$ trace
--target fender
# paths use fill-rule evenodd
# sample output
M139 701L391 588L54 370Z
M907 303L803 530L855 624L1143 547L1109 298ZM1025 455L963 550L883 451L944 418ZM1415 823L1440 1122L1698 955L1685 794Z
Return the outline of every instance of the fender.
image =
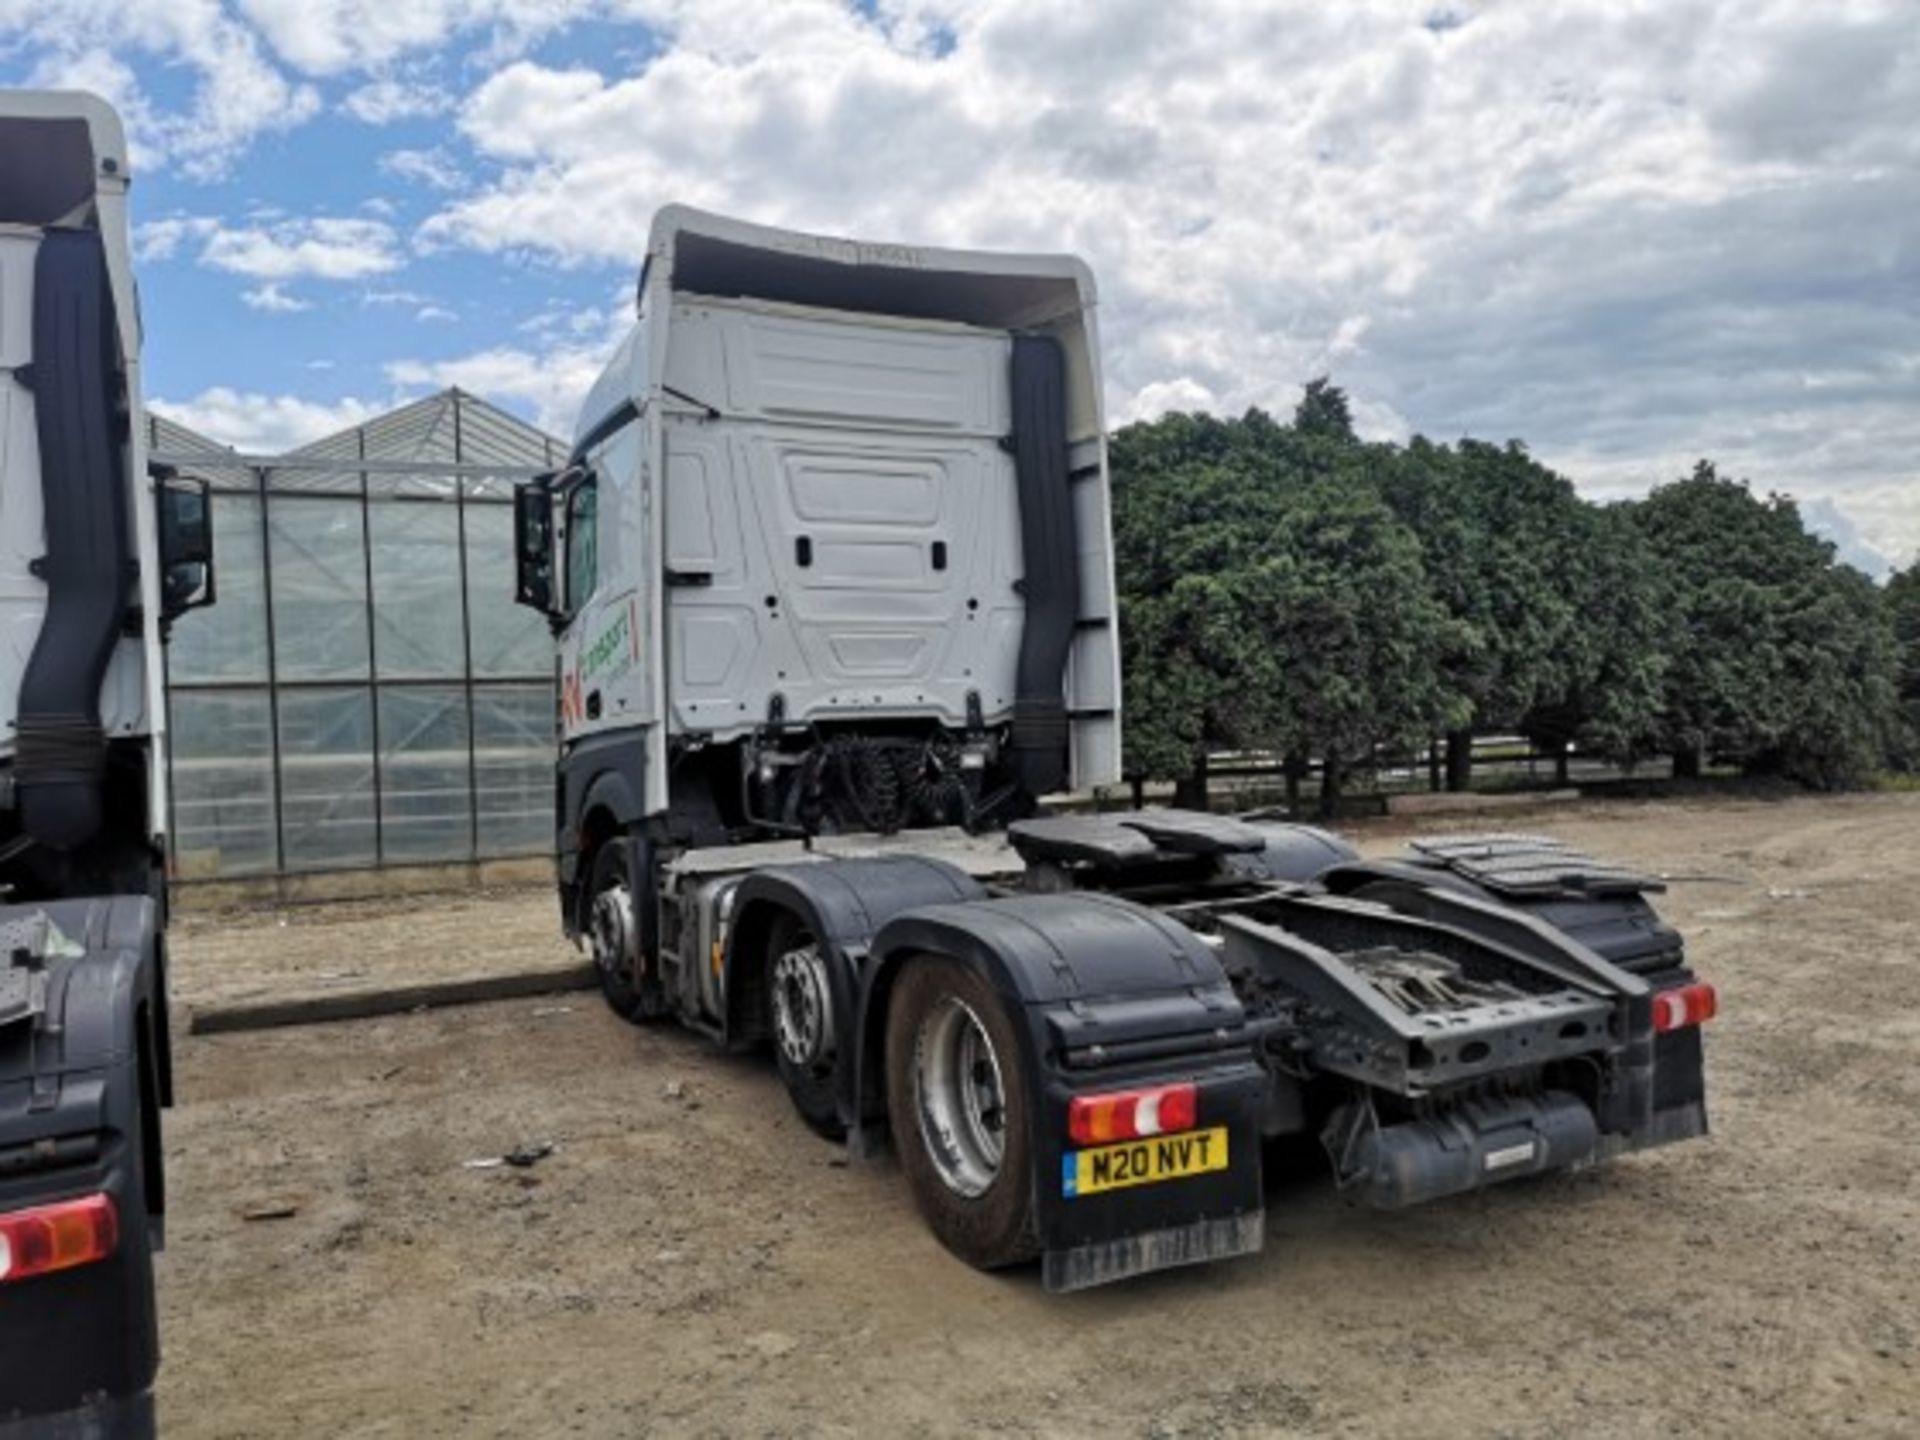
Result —
M1040 1093L1042 1056L1058 1055L1062 1063L1091 1065L1180 1051L1244 1049L1246 1016L1218 959L1196 934L1166 915L1116 896L1084 892L1028 895L929 907L902 914L879 929L859 1008L858 1093L863 1124L880 1120L885 1111L884 1038L887 1006L893 982L908 957L932 953L955 959L980 971L1026 1020L1034 1093Z
M854 1114L856 1031L848 1022L856 1017L873 936L893 917L916 908L979 900L986 892L980 883L952 864L919 855L810 862L765 867L749 874L736 889L724 953L726 1009L725 1041L736 1048L764 1037L772 1023L762 980L768 959L767 947L774 921L783 913L795 914L819 942L825 955L836 1029L835 1084L843 1116Z
M1360 860L1359 853L1345 839L1319 827L1304 824L1250 821L1245 822L1265 840L1264 850L1250 854L1231 854L1222 858L1228 870L1251 878L1300 883L1316 880L1331 868Z
M1268 1075L1256 1061L1244 1011L1214 953L1194 932L1164 914L1108 894L1085 891L1018 896L910 911L881 927L863 1003L860 1057L862 1125L851 1133L866 1146L884 1114L884 1033L891 985L911 956L933 952L979 969L1010 1004L1029 1096L1035 1209L1043 1255L1043 1282L1049 1290L1073 1289L1143 1271L1258 1250L1264 1241L1260 1111L1268 1093ZM1151 1185L1086 1199L1063 1199L1059 1181L1071 1147L1065 1116L1075 1093L1176 1080L1197 1083L1208 1125L1222 1126L1229 1137L1230 1168L1183 1180L1176 1193Z
M1356 858L1325 869L1315 878L1333 894L1351 895L1363 887L1377 883L1389 883L1407 887L1407 891L1440 888L1463 894L1486 897L1486 891L1452 871L1420 865L1411 861L1394 859L1374 860Z
M556 879L563 921L570 938L580 934L579 893L590 877L581 872L581 823L597 805L607 808L620 831L630 830L643 816L645 737L636 730L609 735L586 737L563 755L556 770Z
M584 816L596 808L606 808L619 826L626 827L637 821L641 814L639 796L631 780L620 769L605 769L596 774L587 787L577 808L577 816Z

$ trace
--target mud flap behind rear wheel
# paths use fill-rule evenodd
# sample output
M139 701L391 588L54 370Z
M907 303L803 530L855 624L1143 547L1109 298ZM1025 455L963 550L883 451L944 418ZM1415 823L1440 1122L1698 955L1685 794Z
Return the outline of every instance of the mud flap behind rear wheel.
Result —
M1055 1292L1078 1290L1155 1271L1257 1253L1263 1248L1264 1210L1255 1210L1219 1219L1208 1219L1044 1253L1043 1282L1047 1290Z

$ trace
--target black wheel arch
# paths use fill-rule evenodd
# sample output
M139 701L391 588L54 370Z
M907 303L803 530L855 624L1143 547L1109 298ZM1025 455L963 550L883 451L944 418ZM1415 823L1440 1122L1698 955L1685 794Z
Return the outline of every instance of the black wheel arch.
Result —
M1189 1033L1199 1036L1237 1035L1244 1026L1244 1012L1218 959L1193 931L1157 911L1115 896L1091 892L1022 895L927 907L903 913L882 927L874 938L861 997L856 1096L863 1125L885 1117L886 1017L894 985L906 963L916 956L937 954L983 973L1015 1014L1016 1030L1028 1036L1026 1064L1036 1097L1044 1093L1046 1056L1061 1045L1121 1044Z
M918 907L976 899L986 894L980 883L952 864L920 855L771 865L749 874L735 890L723 957L726 1000L725 1039L730 1046L747 1046L765 1038L771 1021L766 984L777 921L789 914L819 943L825 956L836 1027L836 1087L844 1117L856 1115L857 1023L873 936L889 919Z
M577 938L585 929L584 901L590 884L595 852L610 837L634 831L644 820L644 738L636 733L620 732L583 738L562 754L556 770L556 868L563 923L570 938Z

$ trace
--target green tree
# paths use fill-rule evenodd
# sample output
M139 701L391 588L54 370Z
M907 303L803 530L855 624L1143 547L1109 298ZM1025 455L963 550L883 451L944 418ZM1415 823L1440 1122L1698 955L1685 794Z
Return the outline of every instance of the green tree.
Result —
M1920 769L1920 561L1892 576L1884 589L1883 604L1895 650L1894 679L1898 707L1897 724L1890 743L1890 757L1899 768L1910 771Z
M1356 438L1351 419L1349 402L1344 390L1332 384L1329 377L1323 376L1307 382L1295 412L1293 427L1300 435L1320 437L1337 441L1352 441Z
M1628 572L1615 531L1576 495L1572 483L1534 460L1518 441L1499 446L1468 439L1447 448L1417 437L1384 471L1385 490L1396 511L1419 536L1431 585L1448 614L1459 622L1459 645L1440 658L1443 676L1464 703L1459 724L1448 733L1448 787L1463 790L1468 783L1473 730L1530 727L1538 737L1601 723L1610 731L1632 726L1633 690L1607 697L1608 679L1632 678L1631 648L1649 637L1635 594L1608 593ZM1640 701L1651 701L1651 687L1641 688Z
M1453 716L1433 658L1448 642L1450 623L1428 589L1416 539L1383 502L1371 482L1368 448L1325 433L1281 426L1256 410L1237 422L1178 415L1121 431L1112 444L1116 565L1121 596L1129 765L1146 774L1189 778L1212 748L1257 749L1326 761L1323 807L1332 807L1348 767L1369 760L1375 745L1407 746Z
M1566 747L1577 743L1620 760L1634 760L1647 744L1659 711L1667 659L1664 624L1654 558L1626 507L1583 504L1568 512L1568 540L1554 584L1569 598L1576 621L1563 636L1562 694L1541 698L1520 721L1520 728L1537 747L1558 750L1557 779L1564 785L1569 780Z
M1720 477L1711 462L1701 461L1689 478L1658 488L1631 511L1656 560L1662 604L1668 613L1668 658L1655 737L1674 757L1676 774L1697 774L1703 758L1715 757L1739 763L1748 773L1780 773L1829 789L1858 782L1884 759L1894 714L1895 639L1879 595L1865 576L1835 563L1832 545L1806 531L1793 500L1779 495L1757 498L1745 483Z

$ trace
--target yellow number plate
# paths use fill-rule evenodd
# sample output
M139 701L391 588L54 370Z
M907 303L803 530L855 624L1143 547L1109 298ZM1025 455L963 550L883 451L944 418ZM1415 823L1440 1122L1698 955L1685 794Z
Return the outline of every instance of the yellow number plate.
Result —
M1228 1130L1222 1126L1068 1152L1063 1157L1063 1195L1068 1198L1217 1171L1228 1168Z

